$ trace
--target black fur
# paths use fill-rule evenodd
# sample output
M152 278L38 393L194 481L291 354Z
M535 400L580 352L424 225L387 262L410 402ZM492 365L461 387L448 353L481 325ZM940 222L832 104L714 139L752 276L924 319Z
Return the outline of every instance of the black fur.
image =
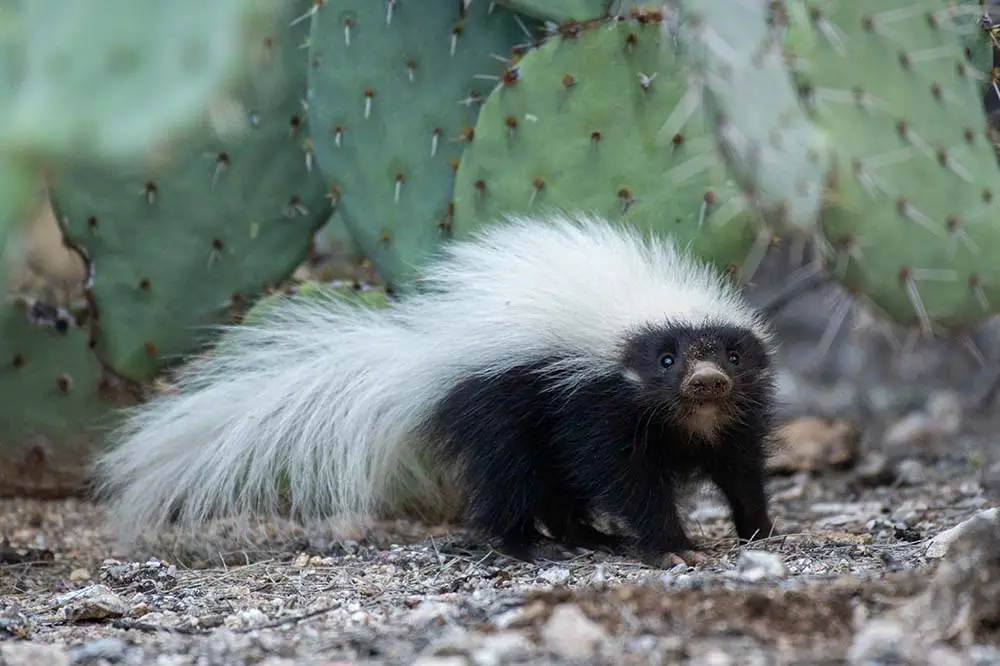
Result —
M443 442L442 454L452 463L460 464L470 491L465 517L469 526L499 540L502 551L527 560L542 537L536 527L537 518L555 539L571 545L619 547L627 541L622 537L604 534L591 526L596 511L621 519L634 535L629 541L647 561L696 548L684 530L677 508L677 496L686 482L704 476L717 484L729 502L738 536L745 540L771 534L764 480L765 438L771 428L774 391L766 346L749 331L727 325L694 329L651 328L635 333L623 348L620 372L567 393L548 390L551 380L537 373L543 363L521 366L495 378L471 377L453 388L428 425L428 434ZM680 424L691 405L680 398L682 378L695 360L710 360L727 373L734 385L725 406L732 420L709 441L686 431ZM667 369L659 363L663 353L674 354L675 363Z

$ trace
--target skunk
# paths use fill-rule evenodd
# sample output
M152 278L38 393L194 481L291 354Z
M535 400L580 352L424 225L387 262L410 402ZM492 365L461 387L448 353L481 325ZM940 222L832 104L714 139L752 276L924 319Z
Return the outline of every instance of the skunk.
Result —
M409 511L458 516L507 554L530 561L542 543L633 549L646 561L699 553L685 531L676 505L689 481L708 478L720 488L731 507L737 535L746 541L771 534L763 469L774 404L773 332L719 272L680 251L670 241L585 213L557 213L538 219L511 215L468 239L446 243L425 269L420 289L383 309L365 308L336 299L288 299L271 308L265 322L229 328L211 354L180 373L171 391L133 409L94 466L97 494L110 501L108 516L124 538L162 529L168 521L193 527L215 516L241 517L275 511L283 502L300 519L346 518L356 524ZM622 522L626 536L601 532L593 524L601 514Z

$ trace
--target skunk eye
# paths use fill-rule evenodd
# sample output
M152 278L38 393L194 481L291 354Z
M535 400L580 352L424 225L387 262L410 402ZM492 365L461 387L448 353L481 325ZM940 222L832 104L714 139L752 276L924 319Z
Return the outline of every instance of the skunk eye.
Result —
M738 365L740 360L739 355L735 352L729 352L728 357L728 362L733 365Z
M664 354L660 357L660 365L666 368L673 366L675 361L673 354L668 353Z

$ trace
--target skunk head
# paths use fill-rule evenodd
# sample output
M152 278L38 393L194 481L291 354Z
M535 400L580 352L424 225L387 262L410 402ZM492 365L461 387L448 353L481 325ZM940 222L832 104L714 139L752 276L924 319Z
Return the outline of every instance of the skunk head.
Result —
M769 344L749 328L723 322L678 325L662 324L647 326L633 334L623 348L624 377L638 389L640 401L646 409L658 409L657 416L688 431L692 435L709 440L723 427L734 422L745 421L750 415L769 408L773 392L773 383Z

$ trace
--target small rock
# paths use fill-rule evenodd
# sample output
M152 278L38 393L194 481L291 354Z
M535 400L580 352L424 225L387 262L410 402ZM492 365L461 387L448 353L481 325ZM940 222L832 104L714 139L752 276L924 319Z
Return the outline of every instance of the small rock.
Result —
M737 663L734 658L723 650L717 649L712 649L700 657L697 661L698 666L733 666Z
M857 515L841 514L830 516L817 520L815 524L817 527L830 528L840 527L858 522L863 519Z
M1000 649L992 646L979 645L970 647L968 653L968 662L969 666L994 666L1000 663Z
M930 647L926 654L926 664L929 666L969 666L969 661L960 653L946 644L940 643Z
M929 397L923 410L906 415L887 430L883 438L884 448L889 451L910 452L916 450L930 448L944 440L954 436L960 430L962 415L961 403L957 395L949 391L936 392Z
M534 625L536 621L544 615L548 607L541 601L535 601L518 608L514 608L506 612L501 614L494 619L495 626L499 629L504 629L521 628Z
M451 655L449 656L426 656L417 658L413 663L413 666L468 666L470 663L469 659L460 655Z
M555 653L567 659L586 659L595 652L600 642L605 639L607 634L603 628L585 615L579 607L574 604L560 604L554 608L548 621L541 631L542 637L547 646Z
M517 661L521 656L529 653L533 647L530 641L522 634L513 632L503 632L498 634L488 635L483 638L481 645L472 652L472 659L476 666L497 666Z
M913 459L905 459L896 464L896 482L902 485L914 486L922 484L926 479L926 472L924 466L920 461Z
M881 666L891 664L897 664L911 666L961 666L968 663L955 650L945 645L939 644L925 646L914 640L911 631L898 622L883 619L871 622L856 635L847 653L847 661L852 666Z
M895 481L896 475L890 464L887 456L879 452L867 452L856 469L856 479L867 487L874 487L888 485Z
M924 409L934 422L937 432L942 436L953 436L958 434L961 428L963 410L960 398L954 391L936 391L929 396Z
M82 568L78 568L71 571L69 578L71 581L76 582L88 580L93 576L89 570Z
M595 567L593 575L591 579L591 586L598 589L605 587L607 582L607 573L605 565L602 563L598 563Z
M981 520L989 520L1000 524L1000 508L992 508L981 512L961 523L936 535L929 544L924 557L935 559L944 557L953 542L961 536L972 526Z
M778 579L785 578L789 573L780 556L770 552L757 550L744 550L741 554L737 564L736 574L750 582L757 582L768 579Z
M128 612L129 608L127 604L106 585L96 584L55 597L53 601L55 605L63 607L60 610L66 620L72 622L99 620L122 617Z
M551 584L557 585L566 582L570 577L570 570L565 567L549 567L539 572L538 576Z
M260 610L251 608L232 615L227 616L224 621L224 626L228 629L234 630L241 629L250 629L256 626L264 624L268 621L268 617Z
M884 446L889 449L899 450L904 449L911 449L934 438L935 434L934 426L930 417L923 412L912 412L897 421L886 430L883 439Z
M223 626L225 619L221 614L212 614L194 618L195 622L195 625L201 628L214 628Z
M454 613L454 606L450 604L426 600L418 604L406 617L407 624L414 627L422 627L433 624L442 624Z
M852 466L856 463L860 453L860 432L854 424L844 420L807 417L791 421L777 430L776 437L779 444L776 453L767 461L770 472L789 473L802 470L817 471L830 468L840 469Z
M128 612L128 616L135 619L146 615L153 612L153 608L143 601L132 606Z
M870 623L857 633L846 655L847 662L853 666L867 666L881 663L888 664L905 664L909 662L913 652L910 639L904 627L899 623L886 620L877 620Z
M120 661L124 658L127 645L122 639L112 637L95 640L70 648L70 658L73 664L83 664L100 660L115 661Z
M69 666L71 662L66 650L61 647L54 645L27 643L22 642L0 645L0 662L5 666Z

